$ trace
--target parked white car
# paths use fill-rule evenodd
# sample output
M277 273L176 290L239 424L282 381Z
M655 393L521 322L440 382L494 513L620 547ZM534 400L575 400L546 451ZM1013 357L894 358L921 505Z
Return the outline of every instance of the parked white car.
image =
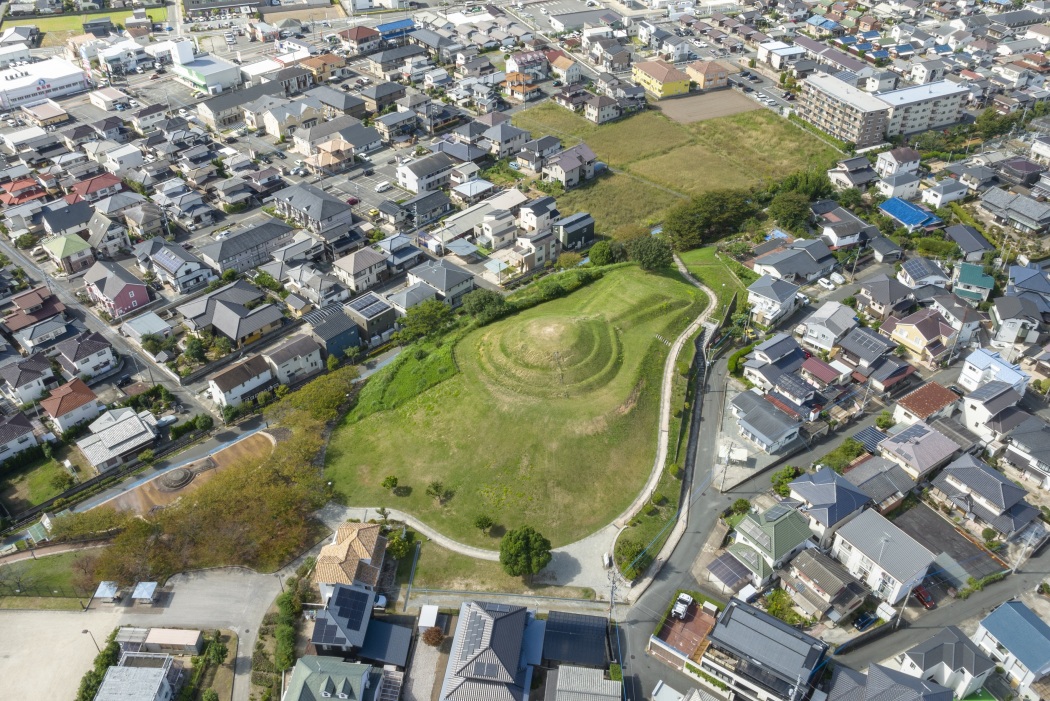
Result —
M821 278L817 280L817 284L829 291L837 288L829 279L825 278Z
M684 619L688 613L689 608L693 603L693 599L690 595L680 592L670 615L674 618Z

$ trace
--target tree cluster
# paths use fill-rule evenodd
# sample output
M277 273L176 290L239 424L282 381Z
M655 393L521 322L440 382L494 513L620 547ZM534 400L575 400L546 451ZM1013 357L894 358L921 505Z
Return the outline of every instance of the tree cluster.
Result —
M401 320L402 328L395 333L395 338L399 344L404 345L433 336L443 331L452 323L454 316L452 309L447 305L435 299L430 299L408 310L407 314Z
M550 563L552 556L551 551L552 547L549 540L530 526L522 526L506 533L503 537L500 544L500 562L505 572L512 576L518 576L529 577L538 573Z
M465 295L463 299L463 309L481 325L487 324L506 316L513 309L503 295L494 291L480 288Z
M663 232L670 240L675 249L681 251L690 250L737 232L743 223L758 212L756 205L749 191L724 189L707 192L677 206L670 211L664 219Z

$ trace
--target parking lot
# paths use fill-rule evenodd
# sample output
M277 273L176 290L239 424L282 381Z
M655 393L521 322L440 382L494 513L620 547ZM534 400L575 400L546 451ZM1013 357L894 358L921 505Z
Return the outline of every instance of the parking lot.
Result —
M662 101L656 104L659 110L675 121L686 124L719 117L723 117L760 108L760 104L735 90L719 90L698 95Z

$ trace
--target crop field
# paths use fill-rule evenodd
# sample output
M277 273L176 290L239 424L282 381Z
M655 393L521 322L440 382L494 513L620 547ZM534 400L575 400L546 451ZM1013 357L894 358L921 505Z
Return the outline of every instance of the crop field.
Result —
M588 211L596 218L598 233L616 238L657 222L679 196L688 196L719 188L745 188L763 184L804 168L825 168L835 161L837 152L813 136L767 110L757 110L685 124L679 123L656 111L648 111L599 127L553 103L547 102L514 115L514 124L531 132L534 138L549 134L561 138L565 147L584 141L615 172L602 178L588 193L586 187L570 190L559 197L559 209L565 213Z
M109 18L115 24L121 24L133 14L133 10L116 10L111 12L101 13L70 13L54 16L7 17L3 23L4 27L22 24L34 24L44 36L41 45L45 47L62 46L70 36L82 34L82 24L90 19ZM152 7L147 9L147 14L153 22L162 23L167 21L167 7Z
M397 403L386 400L354 411L332 437L327 453L326 474L352 504L393 507L408 511L454 539L490 548L493 540L472 526L477 515L488 515L503 530L526 524L539 528L556 546L577 540L612 521L629 505L651 470L656 439L661 372L669 346L660 339L672 340L704 308L703 294L674 275L654 275L631 267L618 269L567 297L546 303L466 334L453 348L455 371L442 381ZM405 377L389 377L384 396L396 395L395 386L426 387L416 365L405 364ZM434 480L453 493L442 502L427 491ZM396 495L380 486L387 475L400 480Z

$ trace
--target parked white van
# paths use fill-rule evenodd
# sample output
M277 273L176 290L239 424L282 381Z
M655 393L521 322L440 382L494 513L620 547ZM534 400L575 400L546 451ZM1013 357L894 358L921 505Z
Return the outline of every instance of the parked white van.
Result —
M384 192L392 188L392 184L388 181L382 181L375 186L374 191L378 193Z

